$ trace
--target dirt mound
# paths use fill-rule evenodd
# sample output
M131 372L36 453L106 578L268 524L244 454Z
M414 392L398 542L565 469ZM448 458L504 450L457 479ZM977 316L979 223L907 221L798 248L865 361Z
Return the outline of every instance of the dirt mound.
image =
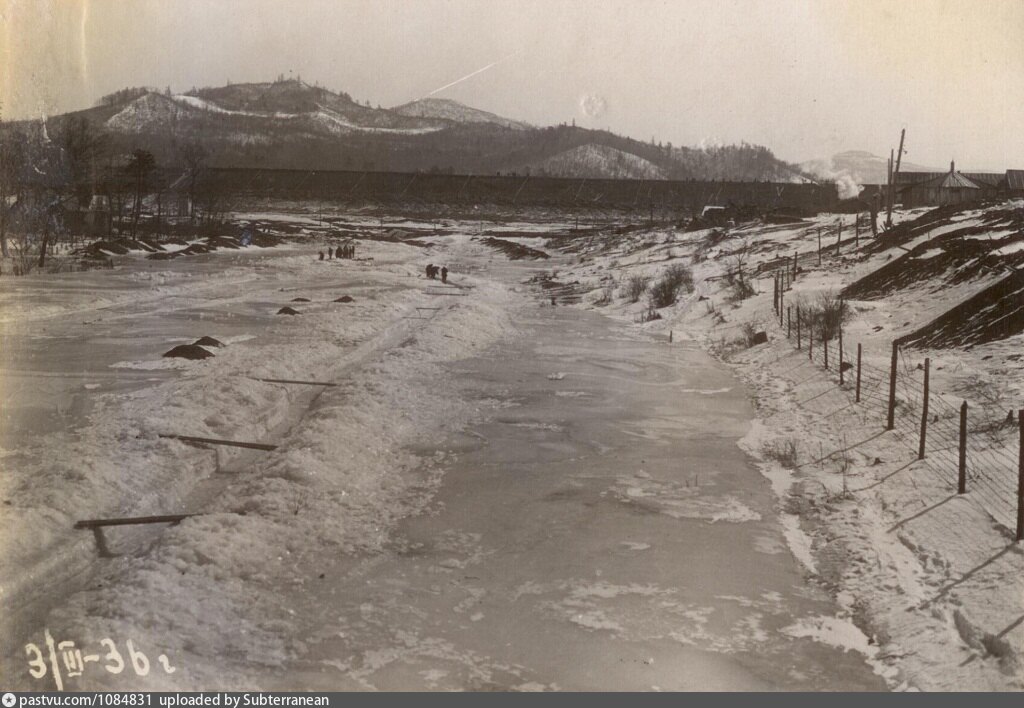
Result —
M262 232L258 232L253 238L252 245L263 248L273 247L279 245L283 242L283 239L276 235Z
M511 260L529 259L536 260L550 258L546 252L536 249L514 242L492 237L487 237L479 240L486 245L496 249L502 252Z
M1024 332L1024 272L1015 272L953 308L920 329L904 337L901 341L906 346L929 347L953 347L977 345L1004 339Z
M85 255L90 256L100 255L104 256L113 254L116 255L123 255L128 254L130 249L123 243L118 240L109 241L105 240L93 242L83 250Z
M1024 231L1000 238L972 238L990 233L997 223L988 222L984 225L969 226L942 234L921 244L843 289L844 298L867 300L880 299L897 290L924 284L932 290L977 280L993 273L1000 273L1024 265L1024 249L1016 250L1024 240Z
M212 250L217 248L238 249L242 247L239 241L231 237L221 236L212 236L205 239L207 247Z
M181 251L177 251L173 252L161 252L153 253L147 256L147 259L156 260L170 260L178 257L181 255Z
M177 253L180 255L192 255L209 253L213 249L204 244L198 243L194 243Z
M350 303L354 301L353 297L346 295L340 297L335 299L334 302L339 303Z
M206 346L221 347L225 346L223 343L216 339L208 336L204 336L194 342L193 345L200 346Z
M301 314L301 313L288 306L285 306L278 310L276 314L281 315L297 315Z
M291 302L310 302L312 301L308 298L300 297L296 297L291 300Z
M187 345L180 345L176 346L167 352L163 354L163 357L176 358L182 358L192 360L198 360L212 357L214 355L197 344L189 344Z
M928 211L914 219L902 222L887 231L880 232L877 239L872 240L864 250L870 253L880 252L896 246L902 245L931 230L948 224L952 222L953 217L971 207L956 205L949 205Z

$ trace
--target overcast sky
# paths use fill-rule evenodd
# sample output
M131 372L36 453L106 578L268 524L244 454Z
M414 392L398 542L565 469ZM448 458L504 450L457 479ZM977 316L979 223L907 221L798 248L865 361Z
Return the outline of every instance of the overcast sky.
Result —
M101 95L129 85L170 86L173 90L294 75L387 107L419 98L487 66L491 67L434 94L539 125L567 122L675 144L746 141L767 145L785 160L800 161L858 148L886 156L904 126L908 129L906 161L941 167L954 157L962 167L1024 168L1024 0L337 0L0 0L0 99L5 120L90 107Z

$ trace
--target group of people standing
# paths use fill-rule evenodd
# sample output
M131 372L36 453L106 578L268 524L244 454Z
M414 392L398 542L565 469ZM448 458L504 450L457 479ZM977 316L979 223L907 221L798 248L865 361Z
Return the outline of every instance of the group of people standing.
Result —
M353 243L338 245L336 249L329 246L327 253L327 259L355 259L355 244ZM319 251L319 260L325 260L325 255L323 251Z
M426 275L428 279L435 279L440 273L441 283L447 283L448 270L446 266L439 267L429 263L426 267Z

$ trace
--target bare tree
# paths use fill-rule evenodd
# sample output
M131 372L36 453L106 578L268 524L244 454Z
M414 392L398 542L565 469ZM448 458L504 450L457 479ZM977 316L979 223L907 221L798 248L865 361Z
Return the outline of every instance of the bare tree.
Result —
M128 175L133 179L135 190L131 228L131 238L135 238L149 175L156 169L155 157L147 150L137 149L132 153L132 157L125 169Z
M25 137L17 132L0 134L0 253L4 257L10 257L7 234L12 205L17 202L22 190L22 184L21 175L25 166Z
M56 143L61 149L68 180L68 191L76 197L79 204L85 203L91 196L98 178L99 163L108 148L108 135L83 116L69 116L63 120L57 130Z
M209 159L209 151L199 142L194 141L176 145L176 153L186 168L186 178L187 182L189 215L190 219L194 219L197 186Z

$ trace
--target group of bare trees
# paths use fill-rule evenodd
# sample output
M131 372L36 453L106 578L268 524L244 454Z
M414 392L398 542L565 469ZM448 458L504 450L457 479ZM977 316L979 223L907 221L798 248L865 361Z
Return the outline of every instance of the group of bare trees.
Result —
M137 147L127 154L101 126L78 114L58 120L34 123L0 124L0 257L9 262L10 273L24 274L35 268L46 268L48 256L62 239L72 244L85 237L106 238L116 234L136 239L145 220L150 233L160 233L164 223L164 195L169 189L177 196L178 214L187 223L197 223L197 204L207 214L217 211L220 200L214 195L203 198L203 181L209 153L201 144L188 140L174 143L167 168L160 174L157 158L148 150ZM154 219L146 216L151 197L155 197Z

